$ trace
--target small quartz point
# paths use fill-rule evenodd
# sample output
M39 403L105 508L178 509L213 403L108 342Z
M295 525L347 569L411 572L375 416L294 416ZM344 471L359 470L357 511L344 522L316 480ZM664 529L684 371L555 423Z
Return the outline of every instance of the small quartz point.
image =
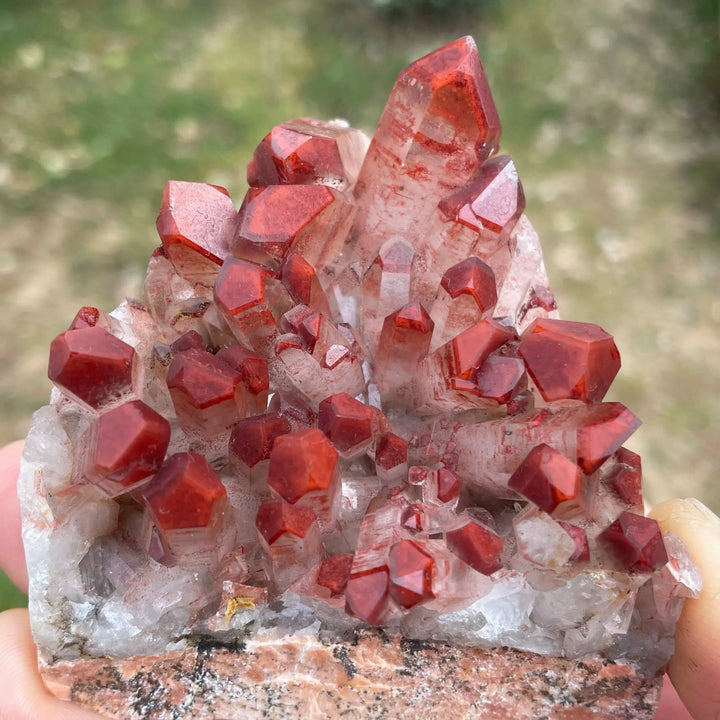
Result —
M539 240L524 212L524 193L513 158L499 154L500 123L475 44L466 36L416 61L399 74L372 141L342 121L292 120L275 127L260 142L248 166L248 191L238 210L225 188L171 180L164 189L157 225L160 244L149 259L144 304L128 300L109 316L87 305L51 344L48 374L55 386L48 406L36 412L26 445L19 485L30 579L29 600L33 630L44 661L173 653L204 639L249 648L255 637L308 637L346 658L345 638L379 626L394 643L448 643L467 652L502 646L561 659L591 656L627 663L649 679L662 669L673 651L674 626L686 598L698 597L702 581L683 543L643 515L641 461L625 444L641 422L630 409L606 395L621 366L613 336L595 324L559 319Z

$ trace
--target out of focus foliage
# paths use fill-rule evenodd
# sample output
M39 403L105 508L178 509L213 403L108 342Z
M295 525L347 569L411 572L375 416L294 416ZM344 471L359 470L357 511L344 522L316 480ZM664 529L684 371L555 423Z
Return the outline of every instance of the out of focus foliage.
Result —
M368 0L371 6L385 17L395 21L406 20L420 21L429 19L435 21L454 22L470 13L476 14L497 4L498 0Z

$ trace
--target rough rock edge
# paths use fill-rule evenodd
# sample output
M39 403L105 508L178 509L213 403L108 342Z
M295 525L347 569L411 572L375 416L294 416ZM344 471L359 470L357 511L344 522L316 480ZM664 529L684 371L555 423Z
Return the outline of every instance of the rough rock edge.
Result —
M652 720L659 700L661 677L646 678L627 665L596 657L574 660L547 657L505 648L488 650L390 638L379 632L364 632L355 641L324 645L312 636L259 637L231 647L202 642L193 648L158 656L137 657L123 660L95 659L41 666L44 677L53 694L119 720L228 720L233 719L300 720L348 718L355 720L479 719L498 720Z

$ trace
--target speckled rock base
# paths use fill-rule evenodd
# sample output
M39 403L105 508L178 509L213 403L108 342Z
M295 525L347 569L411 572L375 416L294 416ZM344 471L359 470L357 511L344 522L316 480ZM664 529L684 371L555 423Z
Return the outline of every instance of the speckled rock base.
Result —
M236 647L202 644L195 648L155 657L140 657L122 660L96 659L43 667L46 683L55 694L119 720L171 720L188 719L219 720L301 720L343 718L358 720L436 720L472 719L503 720L652 720L659 699L661 678L649 679L638 675L628 666L596 658L574 661L505 649L484 650L404 640L367 632L352 643L323 644L310 635L279 639L257 638Z

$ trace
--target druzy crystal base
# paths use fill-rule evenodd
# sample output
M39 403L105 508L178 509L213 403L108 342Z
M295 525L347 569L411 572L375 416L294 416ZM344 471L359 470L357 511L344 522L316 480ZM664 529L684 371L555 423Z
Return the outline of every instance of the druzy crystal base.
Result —
M524 193L512 158L497 154L501 127L474 42L465 37L411 64L399 76L372 141L342 121L292 120L273 129L257 148L247 170L249 189L238 211L224 188L193 182L168 181L157 222L161 244L150 257L143 303L128 299L109 315L85 306L50 346L49 376L55 385L50 405L37 412L27 441L20 481L33 630L52 687L90 705L115 688L121 695L114 717L368 717L410 717L397 708L411 703L414 718L462 695L467 717L650 717L662 668L672 653L674 626L685 598L697 596L701 581L682 543L643 515L640 456L622 446L641 423L622 403L603 400L621 365L614 338L595 324L559 319L537 235L524 214ZM138 674L154 673L156 698L129 703L128 694L142 686ZM533 689L521 708L517 681ZM231 682L228 664L241 669Z

